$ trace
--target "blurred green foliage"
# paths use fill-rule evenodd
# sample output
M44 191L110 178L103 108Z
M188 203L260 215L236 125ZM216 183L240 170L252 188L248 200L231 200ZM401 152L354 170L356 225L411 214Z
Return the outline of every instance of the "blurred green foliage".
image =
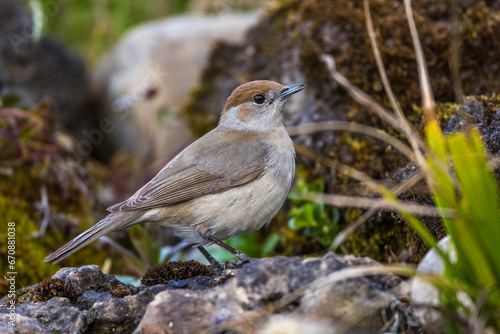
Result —
M155 0L134 1L130 0L103 0L95 1L85 0L81 1L71 0L22 0L32 12L35 38L43 34L54 36L83 56L88 64L94 67L127 30L138 24L165 18L169 16L188 12L199 13L217 13L226 11L249 10L261 7L265 1L235 0L210 1L204 0L171 0L167 1Z
M303 230L306 235L312 237L325 246L330 245L333 240L340 230L339 222L340 216L338 209L331 207L326 207L323 203L315 202L310 202L301 200L298 194L302 192L315 192L322 193L325 191L324 183L321 179L316 180L311 183L307 183L305 179L299 177L293 189L289 195L289 199L293 200L293 206L289 213L290 217L288 224L291 229L296 230Z
M94 66L120 37L131 27L142 22L153 20L184 12L190 7L191 0L175 0L171 1L149 0L142 1L122 0L81 1L71 0L25 0L25 2L32 10L35 24L34 31L42 29L44 33L54 36L77 51L86 58L87 63Z
M440 289L440 298L443 306L458 311L464 311L470 316L479 311L472 307L464 306L458 298L459 291L465 291L473 301L481 300L481 316L488 326L492 326L496 331L500 330L500 318L492 313L500 311L500 245L500 196L497 182L488 163L488 157L480 133L476 130L444 137L438 125L432 123L426 128L427 141L434 155L427 159L429 165L428 178L435 202L439 208L448 208L456 210L456 217L444 217L443 222L453 244L457 255L456 262L446 259L445 277L450 283L449 287ZM460 327L453 321L445 321L449 333L460 333ZM446 167L452 165L451 169Z
M176 250L177 246L165 246L161 247L157 242L154 235L144 227L140 225L135 225L128 229L128 233L133 246L135 250L135 253L124 248L107 238L106 241L123 255L134 267L136 272L144 274L148 269L170 261L186 260L188 257L193 258L198 261L204 262L205 258L197 249L189 247L181 247ZM264 257L274 250L279 241L279 235L275 233L271 233L265 238L264 242L258 242L253 234L247 234L236 236L225 241L226 243L251 257L258 258ZM218 261L223 262L237 259L233 255L217 246L210 246L209 251ZM192 249L194 252L188 256L188 254Z

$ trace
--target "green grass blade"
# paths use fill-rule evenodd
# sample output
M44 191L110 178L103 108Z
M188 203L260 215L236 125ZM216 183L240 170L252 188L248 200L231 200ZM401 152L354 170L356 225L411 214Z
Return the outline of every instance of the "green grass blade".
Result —
M449 137L448 142L451 155L460 184L462 194L460 204L461 215L464 219L458 220L455 226L459 244L464 253L466 260L475 273L477 282L483 286L491 286L497 284L500 271L500 267L494 263L498 262L496 254L500 254L500 245L498 235L498 226L500 222L499 201L498 188L493 176L487 165L484 148L480 141L478 133L471 135L476 137L473 145L469 142L464 134L457 134Z

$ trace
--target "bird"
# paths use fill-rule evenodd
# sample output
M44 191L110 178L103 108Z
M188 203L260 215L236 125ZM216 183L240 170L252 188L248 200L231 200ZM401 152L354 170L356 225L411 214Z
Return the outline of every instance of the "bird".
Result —
M180 238L198 248L212 266L220 265L216 259L204 248L208 245L215 244L235 255L241 263L251 261L250 257L228 245L223 241L233 236L255 231L268 224L281 208L285 201L292 185L295 169L295 153L292 141L283 124L284 108L288 98L307 87L303 83L286 86L276 82L265 80L258 80L245 83L237 87L228 98L221 113L217 127L189 145L177 155L146 184L126 200L109 207L107 216L48 256L44 261L53 264L57 263L97 239L113 231L125 229L137 224L152 223L169 228Z

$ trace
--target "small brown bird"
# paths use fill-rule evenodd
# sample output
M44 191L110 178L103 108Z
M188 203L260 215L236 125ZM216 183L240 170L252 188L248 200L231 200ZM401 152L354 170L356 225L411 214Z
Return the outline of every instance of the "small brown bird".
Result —
M127 228L137 224L151 222L173 229L177 236L197 246L211 264L218 265L217 261L202 246L213 243L227 250L243 261L250 260L248 256L227 245L222 241L232 236L257 230L269 223L283 205L291 186L295 167L295 153L292 142L283 125L283 114L285 103L289 97L305 88L305 84L285 86L275 82L262 80L249 82L236 88L226 102L217 127L190 145L169 162L155 177L128 199L109 208L110 214L93 226L47 257L44 261L53 264L58 262L102 236L110 232Z

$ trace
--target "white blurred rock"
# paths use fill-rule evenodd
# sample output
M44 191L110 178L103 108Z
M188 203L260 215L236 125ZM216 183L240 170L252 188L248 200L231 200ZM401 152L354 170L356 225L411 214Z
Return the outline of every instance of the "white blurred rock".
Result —
M432 306L439 306L438 291L434 286L418 278L414 278L412 285L412 304L414 304L414 314L420 324L426 329L426 333L444 333L443 326L441 320L441 313L433 309ZM427 252L416 270L422 273L443 276L445 264L437 252L433 248ZM446 253L449 252L451 262L455 262L457 256L454 247L449 248L451 243L449 235L438 241L438 247ZM467 296L459 296L460 299L470 305L470 301L466 301ZM428 307L422 305L428 305Z
M306 316L301 317L296 315L275 315L268 320L257 332L257 334L301 334L306 333L313 334L330 334L343 333L340 331L336 331L334 325L328 321L305 317Z
M211 47L218 40L234 43L241 42L247 29L257 21L258 15L254 13L245 14L230 13L214 16L180 16L157 22L151 22L135 28L123 38L103 62L94 76L94 86L104 98L101 119L108 118L112 120L112 130L105 135L113 142L113 146L127 152L155 158L169 159L193 140L182 116L178 113L180 108L186 101L189 91L197 82L199 76L207 61Z

